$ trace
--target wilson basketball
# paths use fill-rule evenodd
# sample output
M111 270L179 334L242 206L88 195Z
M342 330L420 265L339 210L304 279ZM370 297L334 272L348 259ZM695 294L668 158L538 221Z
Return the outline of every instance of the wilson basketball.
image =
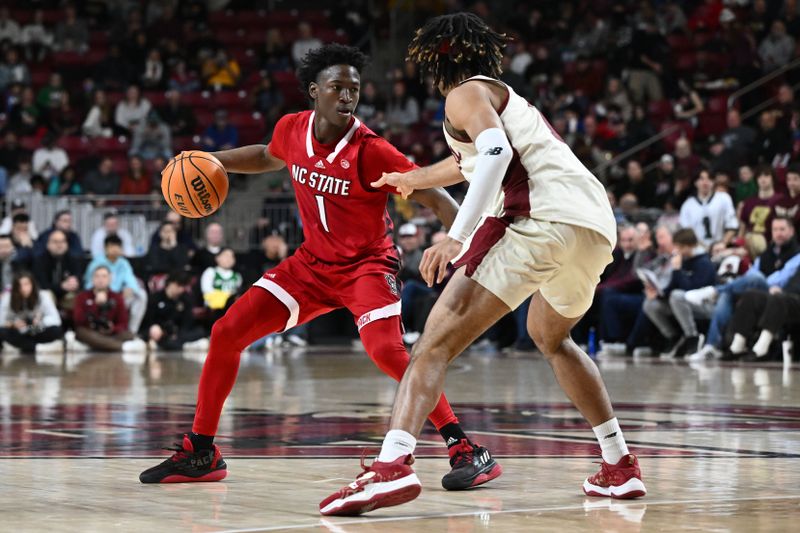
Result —
M162 192L167 203L172 210L185 217L192 218L200 218L208 216L216 212L225 200L228 192L228 174L217 158L207 152L199 151L184 151L170 161L162 172Z

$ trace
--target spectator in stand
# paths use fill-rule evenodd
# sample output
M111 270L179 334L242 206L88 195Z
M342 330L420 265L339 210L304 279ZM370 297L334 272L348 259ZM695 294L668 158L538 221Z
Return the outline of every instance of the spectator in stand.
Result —
M388 102L386 114L386 120L388 128L397 131L404 131L419 121L420 117L419 104L415 98L408 94L405 82L401 80L396 80L393 84L392 95Z
M785 124L778 121L778 113L774 110L768 110L762 112L759 117L759 129L754 148L759 161L764 164L772 166L785 166L792 149L791 135Z
M127 257L131 257L135 255L135 249L132 236L127 230L119 227L119 219L114 212L108 212L104 215L103 226L94 231L91 238L90 250L92 258L98 258L103 256L105 252L105 242L108 237L113 235L118 237L121 241L122 245L123 255Z
M76 8L71 5L67 5L64 10L64 19L57 26L55 32L54 45L55 49L64 52L71 52L81 54L85 53L89 47L89 33L87 24L77 16Z
M288 246L284 238L280 235L276 233L264 236L260 243L260 248L256 250L251 250L245 257L243 264L243 280L245 284L250 285L259 279L263 273L275 267L288 256Z
M44 253L48 244L50 234L55 231L60 231L66 236L68 249L70 255L77 258L83 258L84 252L80 236L74 231L73 224L73 216L69 210L61 210L56 213L51 227L45 230L39 235L34 244L33 252L35 258Z
M47 236L46 247L42 253L37 255L33 265L33 274L41 290L50 291L53 295L59 311L69 310L69 317L74 304L74 299L81 287L80 281L82 274L81 260L70 253L67 234L59 229L50 229L41 236Z
M185 60L179 59L175 64L171 70L170 77L168 83L169 89L183 93L188 93L196 91L200 88L200 82L196 73L188 68Z
M17 198L11 201L11 212L3 218L2 222L0 222L0 235L10 234L12 230L13 222L14 217L19 214L24 214L29 217L29 213L25 201L20 198ZM37 239L39 234L34 221L30 221L27 228L28 232L33 239Z
M789 63L795 51L795 38L787 34L785 23L781 20L776 20L772 23L770 32L768 36L762 40L758 48L758 52L761 59L763 73L768 73Z
M167 277L165 288L152 296L144 323L143 330L147 332L147 337L149 341L164 350L186 350L190 349L203 350L208 349L208 341L205 337L205 330L196 324L192 312L192 303L187 291L187 282L183 274L179 275L172 274Z
M83 194L83 188L78 181L75 167L69 165L59 174L52 176L48 187L47 195L52 196L57 196L78 195Z
M675 180L675 172L674 157L670 154L663 154L659 160L658 166L653 170L651 175L644 178L651 183L653 190L655 207L663 209L667 200L672 198Z
M238 145L238 128L229 123L227 111L220 109L215 112L215 119L213 124L208 126L203 134L202 141L203 148L208 151L215 151L226 150L234 148Z
M638 103L662 100L663 96L661 77L665 74L666 43L660 35L654 22L650 20L644 20L639 25L634 34L630 47L632 54L628 84L633 100Z
M62 91L59 104L55 109L51 109L47 115L47 122L49 129L55 133L58 137L75 135L80 129L80 116L78 111L72 107L70 92Z
M419 268L423 253L422 248L422 241L418 227L413 222L401 225L398 231L398 243L402 252L401 267L397 277L402 284L401 298L402 304L402 319L407 331L405 339L409 344L413 344L418 339L424 325L414 318L419 316L417 305L420 299L433 292L424 282L420 273Z
M189 268L189 250L183 245L178 242L177 230L173 224L168 222L163 222L158 230L159 238L158 243L150 246L145 261L145 269L149 279L150 277L185 270Z
M289 49L285 44L279 28L270 28L266 34L266 39L263 47L260 53L259 62L260 68L270 73L278 71L282 72L291 70L292 64Z
M94 350L112 352L120 351L129 352L140 352L146 350L146 344L129 330L129 317L123 295L113 290L112 283L113 275L107 266L99 265L89 272L91 279L88 289L77 295L74 310L73 319L76 340ZM83 347L68 340L67 350L79 349Z
M693 230L688 227L677 231L672 237L678 253L674 254L671 259L672 272L669 284L661 291L651 285L645 288L646 301L643 306L644 312L651 321L667 340L667 349L663 352L666 358L679 357L698 350L700 340L695 317L710 318L713 307L706 305L697 305L687 300L685 292L715 283L716 268L705 251L698 246L699 242ZM681 329L676 329L672 319L678 320Z
M310 51L319 47L322 46L322 42L313 36L311 26L306 22L300 22L298 25L298 31L299 35L292 45L292 59L295 65L299 65L302 61L303 57Z
M20 62L19 53L15 47L9 47L5 52L4 57L5 59L3 63L0 63L0 91L4 91L10 86L15 84L26 85L30 84L30 72L25 64Z
M755 179L755 174L752 167L749 165L744 165L738 168L738 180L736 184L735 195L735 199L737 204L742 202L747 199L756 196L758 191L758 187Z
M195 253L192 259L192 267L195 274L200 275L209 268L213 268L216 264L215 259L224 246L224 229L219 223L213 222L206 227L205 234L205 245Z
M24 157L20 159L17 170L10 178L7 186L6 193L9 198L18 198L22 196L30 195L33 191L31 180L33 176L30 159Z
M638 161L631 159L626 166L626 176L618 185L618 190L617 195L620 197L627 193L631 193L635 195L639 204L643 207L662 207L657 204L654 186L653 182L645 178L641 165Z
M144 69L141 75L141 84L145 89L154 90L162 90L166 84L165 68L161 57L161 53L158 48L152 48L148 53L147 58L144 64Z
M280 89L275 86L272 76L267 72L263 72L259 80L259 84L253 89L251 97L254 109L258 111L264 116L266 129L271 130L277 121L284 113L284 99L283 94ZM363 118L360 106L359 111Z
M166 213L162 222L171 224L176 228L177 236L177 242L184 247L192 254L196 248L196 246L190 232L184 228L183 224L185 219L174 211L170 210L166 212ZM161 240L160 227L151 234L150 247L157 246Z
M15 45L19 44L21 40L21 30L19 24L14 20L10 18L8 7L4 6L0 8L0 43L7 42L8 44Z
M117 105L115 111L115 123L121 132L129 135L132 134L136 127L145 121L152 107L150 101L141 95L138 85L130 85L127 89L124 98Z
M386 105L384 99L379 93L375 83L371 81L365 81L361 91L358 108L359 115L368 126L374 130L379 131L385 129L385 113Z
M139 328L147 308L147 293L140 285L128 260L122 257L123 248L121 239L116 235L112 234L105 238L103 254L95 255L87 268L87 274L85 282L85 289L92 289L92 278L89 273L93 273L98 266L104 266L108 268L112 275L110 288L114 291L122 293L130 315L129 320L129 331L136 332Z
M738 230L739 224L732 200L727 193L713 191L714 184L708 170L701 170L695 182L696 194L687 199L680 208L680 227L692 229L702 245L708 247L714 242L721 240L728 243Z
M101 89L97 89L94 93L93 98L93 104L88 113L82 125L82 133L86 136L92 138L98 137L109 138L113 135L115 125L114 122L114 113L105 91Z
M766 360L773 340L778 338L781 331L788 326L794 326L795 332L800 324L800 269L792 276L782 288L775 286L771 287L769 292L759 291L748 291L742 294L737 304L731 322L731 328L734 334L730 348L732 355L737 357L744 355L747 351L747 342L758 331L758 337L752 347L754 361Z
M702 165L702 162L699 156L693 153L691 141L684 137L680 137L675 144L675 163L676 169L682 169L689 176L696 176L700 170Z
M17 260L23 265L28 266L33 258L33 246L34 238L30 231L30 216L26 213L18 213L12 216L12 225L10 235L17 252Z
M59 314L51 295L45 291L40 291L31 273L21 272L15 275L10 292L4 292L0 298L0 341L8 344L27 354L57 351L63 352L61 322Z
M34 173L42 175L45 179L49 179L53 176L59 174L68 166L70 162L68 154L63 148L56 146L56 137L53 133L47 132L42 139L42 145L33 152L32 168Z
M766 250L759 256L746 274L727 283L719 284L710 283L687 293L685 298L694 305L713 306L712 322L709 328L705 347L693 358L704 359L708 356L717 358L722 357L723 333L732 316L737 299L745 292L749 290L767 291L772 286L783 287L800 267L800 248L795 237L795 230L791 220L781 217L772 217L772 240Z
M775 192L774 182L775 178L773 168L765 166L759 169L756 180L758 188L757 196L749 198L739 204L738 215L740 222L739 234L743 236L747 233L756 233L765 235L767 241L771 240L770 230L772 217L774 213L774 205L783 197Z
M733 108L728 110L726 119L727 129L723 132L718 141L711 146L710 151L715 158L712 167L716 169L720 168L732 173L749 160L756 137L756 133L754 129L741 123L741 116L738 109Z
M145 121L134 128L132 148L128 151L130 156L135 156L148 161L158 157L169 159L172 154L172 141L170 129L160 118L158 114L155 110L151 110L148 114Z
M172 88L166 94L166 102L164 106L159 109L159 115L168 126L173 137L178 136L186 136L194 134L196 123L195 114L191 108L181 103L181 92Z
M109 43L108 54L96 67L94 79L108 91L120 91L126 88L135 79L135 74L132 70L130 62L122 53L120 44L115 42ZM131 102L132 106L139 105L135 102ZM123 128L128 129L128 125L122 125ZM145 111L142 115L147 115Z
M66 92L60 72L51 72L49 79L48 84L42 87L38 92L36 102L40 109L47 112L56 108L61 104L62 95Z
M202 66L202 75L205 81L206 86L215 90L230 89L235 89L241 79L241 69L236 59L229 58L227 53L224 49L220 48L213 57L206 59Z
M42 112L36 104L34 90L29 86L25 86L22 90L20 99L14 103L9 112L9 127L16 133L20 135L34 135L42 124L43 122Z
M141 157L133 155L128 158L128 171L122 179L119 188L119 194L132 195L150 194L153 190L153 186L145 168Z
M113 195L119 192L121 182L121 178L118 173L113 170L113 160L109 157L105 155L99 162L97 167L87 173L83 180L84 190L86 194L93 195Z
M788 168L786 175L786 183L787 193L779 198L774 205L774 209L775 215L786 217L792 220L795 228L800 227L800 165L796 165Z
M0 234L0 292L5 293L9 291L11 287L14 274L21 268L16 256L16 250L9 234Z
M54 40L54 36L51 30L46 27L44 23L44 12L40 9L35 9L32 22L26 25L22 30L21 39L21 43L25 50L26 59L29 61L36 61L41 62L49 53L53 46Z
M200 279L200 287L205 304L212 312L212 320L215 321L223 315L225 311L233 301L242 285L242 276L234 270L236 259L233 250L229 248L222 248L215 258L216 265L205 270Z

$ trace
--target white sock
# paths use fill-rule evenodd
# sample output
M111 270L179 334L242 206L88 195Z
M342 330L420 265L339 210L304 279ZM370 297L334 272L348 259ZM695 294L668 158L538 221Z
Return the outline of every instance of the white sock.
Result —
M773 339L773 334L764 328L761 333L753 348L753 352L759 357L762 357L766 355L769 349L769 347Z
M377 460L381 462L391 462L403 456L413 453L416 445L416 439L410 434L402 430L390 430L385 436L380 453Z
M623 456L630 454L620 427L616 417L592 428L600 445L603 459L607 464L617 464Z
M739 354L744 353L747 347L746 344L746 339L741 333L735 333L734 337L730 346L730 351L734 354Z

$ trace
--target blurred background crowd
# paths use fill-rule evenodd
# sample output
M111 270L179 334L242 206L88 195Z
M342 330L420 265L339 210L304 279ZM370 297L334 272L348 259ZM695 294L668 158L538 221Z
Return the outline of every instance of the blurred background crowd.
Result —
M573 333L591 351L647 356L768 360L788 349L800 326L800 256L794 229L800 224L800 107L795 95L800 85L800 6L796 0L593 0L465 2L294 2L247 0L85 1L34 0L23 3L0 2L0 193L5 217L0 228L0 324L5 344L31 351L63 348L63 335L72 349L141 350L149 343L165 349L202 349L211 324L260 273L293 252L302 235L287 174L232 178L233 193L219 214L197 223L169 214L160 197L160 170L172 154L192 147L211 151L268 140L280 115L306 108L293 70L304 53L325 42L344 42L360 47L374 59L363 75L358 117L422 166L450 156L440 129L444 114L441 95L402 58L410 33L428 17L450 10L470 9L513 38L506 50L502 80L544 112L554 129L605 185L619 223L619 244L590 311ZM394 197L391 204L397 243L403 254L403 316L408 344L414 343L442 287L427 288L417 270L423 249L445 235L431 212ZM355 337L351 317L336 313L304 328L260 341L257 348ZM530 350L524 306L501 321L473 348L493 353L501 349ZM459 201L465 192L463 183L448 190Z

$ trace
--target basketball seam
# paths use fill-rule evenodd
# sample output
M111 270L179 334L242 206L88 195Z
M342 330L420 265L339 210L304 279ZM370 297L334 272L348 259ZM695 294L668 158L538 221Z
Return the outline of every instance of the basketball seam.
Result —
M206 180L211 187L214 191L217 198L217 205L218 203L217 210L222 202L219 194L211 179L207 176L205 174L192 160L192 155L189 155L188 158L189 162L197 169Z
M182 177L187 195L189 198L197 214L202 217L202 212L197 207L192 197L192 193L190 190L186 181L184 167L183 162L184 158L181 158L181 169Z
M221 164L216 161L209 158L203 157L196 155L189 154L190 158L194 157L195 158L204 160L208 161L217 166L227 175L227 171Z
M176 210L172 200L171 187L171 182L172 176L177 165L177 159L172 157L173 168L169 175L168 179L167 188L167 200L170 207L173 211L178 212L177 208Z

